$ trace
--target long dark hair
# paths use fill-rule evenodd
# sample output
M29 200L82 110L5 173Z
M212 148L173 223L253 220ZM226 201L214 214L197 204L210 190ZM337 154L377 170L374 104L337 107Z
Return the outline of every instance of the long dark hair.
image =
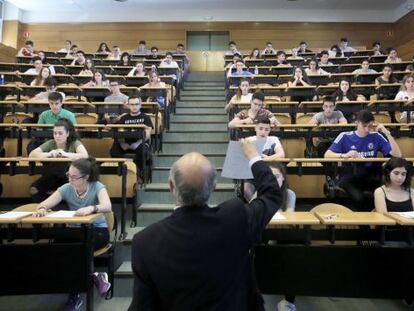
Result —
M351 87L351 83L348 79L344 78L342 79L341 79L339 83L338 88L333 95L337 101L342 101L345 95L341 89L341 83L342 81L346 81L349 85L349 89L347 93L346 92L346 96L349 100L353 101L357 99L357 94L353 91Z
M282 202L281 207L282 211L286 211L287 209L287 201L288 191L287 191L289 188L287 180L287 176L286 167L281 163L277 162L274 164L272 164L272 168L279 170L279 171L282 175L284 179L284 180L280 188L282 195Z
M406 160L403 158L397 157L393 157L385 163L383 167L383 181L385 185L389 185L391 182L390 175L392 170L396 168L403 167L406 169L407 173L405 181L402 183L401 188L404 190L409 191L409 190L411 186L411 169L412 165Z
M74 126L69 119L61 118L54 124L54 127L64 127L67 133L69 133L69 135L66 142L66 148L67 148L75 141L79 139L78 133L76 131Z
M101 42L99 45L97 50L96 53L99 53L104 52L103 49L103 45L107 46L106 47L106 50L104 51L111 52L111 49L110 51L109 47L106 42Z
M82 176L83 175L89 175L88 182L95 182L99 180L99 167L94 157L87 157L89 158L84 158L78 159L72 162L71 165L72 166L79 170Z

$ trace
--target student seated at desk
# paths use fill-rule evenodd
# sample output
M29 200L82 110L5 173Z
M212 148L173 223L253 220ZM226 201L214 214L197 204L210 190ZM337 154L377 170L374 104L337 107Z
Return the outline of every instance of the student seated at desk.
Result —
M356 76L360 75L361 74L369 74L376 73L378 72L373 69L369 68L370 62L369 64L369 60L363 60L361 64L361 68L355 69L352 73Z
M34 49L34 45L33 41L29 40L28 39L25 43L24 47L23 47L18 51L17 56L36 56L37 54L37 53Z
M381 49L381 43L379 41L375 41L374 43L373 41L372 48L373 56L378 56L385 55L385 54Z
M165 82L162 82L157 71L155 70L151 70L148 75L148 79L150 81L141 88L162 88L166 87L166 86Z
M298 49L299 54L306 53L308 53L313 52L307 48L308 46L306 42L305 41L301 41L298 46L297 51Z
M375 208L376 211L381 213L388 212L406 212L414 210L414 189L411 188L411 166L404 158L393 157L387 162L385 164L383 168L383 176L384 184L375 190L374 194Z
M249 76L253 75L250 71L243 69L245 68L245 64L240 60L238 60L235 65L236 71L232 72L232 68L229 68L228 71L227 76L228 78L232 76Z
M390 89L386 88L380 89L380 87L383 84L391 84L398 83L397 79L393 76L393 70L391 65L387 64L386 64L383 69L382 71L382 75L376 78L375 81L376 88L381 90L378 94L378 99L381 100L391 100L395 98L393 91Z
M56 52L61 53L66 53L66 54L70 52L72 44L71 40L65 40L65 44L63 48L60 49Z
M329 58L345 57L343 52L338 45L332 45L328 52L329 54Z
M97 51L96 49L96 53L101 54L109 55L111 52L111 51L108 46L106 42L101 42L99 45Z
M292 48L291 52L291 56L287 57L287 60L303 60L304 58L300 56L299 55L299 50L296 48Z
M49 96L52 92L57 92L57 84L56 80L53 77L49 77L45 79L44 85L46 90L35 95L32 100L37 101L47 101ZM63 92L59 92L62 96L62 102L66 101L65 100L65 95Z
M366 99L363 95L359 95L354 92L351 88L351 85L349 80L345 78L342 78L339 83L338 88L333 94L332 96L334 97L336 101L355 101L359 100L362 101ZM344 115L348 122L348 123L352 123L354 120L354 113L350 112L345 112Z
M120 60L117 65L120 66L132 66L131 57L131 55L127 52L123 52L120 57Z
M110 53L106 59L109 60L121 60L121 54L122 54L121 50L118 46L114 45L112 48L112 52Z
M62 108L63 102L63 97L60 92L51 92L48 96L49 105L50 109L42 112L40 115L37 124L52 124L56 123L60 119L65 119L69 120L72 124L76 124L76 119L74 114L70 111Z
M335 98L331 96L325 96L323 99L322 112L319 112L314 115L309 122L309 124L317 125L318 126L322 124L347 124L347 121L344 116L342 112L338 110L335 110L336 106ZM322 137L318 137L318 142L316 146L316 150L318 155L321 159L332 143L334 139L327 137L328 138Z
M53 139L47 141L34 150L29 154L29 158L71 158L73 159L84 158L88 156L87 151L79 139L72 123L65 119L61 119L55 123L53 129ZM62 173L62 164L48 164L51 168L50 173L45 174L32 184L30 189L30 193L34 202L39 202L45 199L49 191L54 190L65 182L65 176L63 171ZM67 165L65 164L63 168Z
M115 79L110 81L110 83L111 95L105 97L104 101L107 102L118 102L124 104L124 107L126 105L128 100L128 96L120 92L120 84L118 80ZM117 123L120 119L121 116L117 113L106 113L103 115L104 121L100 116L98 123L110 124L111 123Z
M287 180L287 175L285 165L281 163L271 163L271 170L276 179L280 189L282 196L282 200L280 208L281 212L282 211L294 212L296 203L296 195L294 191L290 189ZM284 299L279 302L277 306L277 311L296 311L295 300L296 297L293 295L285 295ZM244 184L244 197L247 202L251 201L257 197L257 193L255 185L253 180L247 180Z
M234 56L232 55L237 54L241 55L241 52L238 51L236 43L234 41L230 41L228 45L229 49L229 50L225 52L225 56Z
M322 50L320 54L320 59L319 66L329 66L333 65L333 63L329 61L329 52L326 50Z
M361 110L358 114L356 121L357 130L340 133L323 156L326 158L338 158L342 159L365 158L376 158L380 151L384 157L390 156L401 157L401 150L389 131L381 124L377 124L372 132L374 124L374 117L371 111L365 110ZM355 211L371 211L373 207L372 199L364 197L364 191L368 191L372 193L380 184L380 180L378 172L378 167L372 163L367 162L357 166L357 172L347 172L340 175L339 185L352 199Z
M24 73L26 74L30 74L35 75L39 74L43 67L43 63L40 57L36 56L34 58L33 56L31 63L34 67L35 68L30 68L25 71Z
M133 54L142 55L146 55L150 54L150 50L146 48L146 41L144 40L140 40L138 44L137 50L136 48L132 53Z
M80 51L82 50L78 51L77 51L75 56L71 64L71 66L78 65L85 65L86 61L85 55L84 51Z
M281 211L285 211L294 212L296 203L296 195L294 191L289 188L287 181L287 175L285 165L281 163L276 162L272 163L270 167L274 176L275 176L281 191L282 195L282 203L280 207ZM252 180L248 180L250 181L245 181L244 193L244 197L247 202L249 202L257 197L256 188Z
M245 79L241 80L236 93L230 100L228 104L225 106L225 110L228 114L232 109L236 103L250 103L252 99L253 94L251 93L250 92L250 84L249 80Z
M401 63L402 61L400 57L398 57L398 54L396 49L394 48L389 48L388 51L388 56L384 63L394 64L395 63Z
M67 58L72 59L76 57L76 53L77 53L79 49L77 45L75 43L73 46L72 44L70 51L66 54L65 58Z
M409 75L404 76L400 90L395 97L395 100L414 100L414 74L407 74ZM402 111L400 118L400 122L407 122L407 113L405 110L403 113ZM410 119L412 123L414 120L414 111L410 111Z
M171 52L167 52L165 58L161 61L160 66L160 67L173 68L178 69L179 67L178 63L177 62L173 60L173 56ZM172 76L174 81L177 80L177 75L175 74L170 74L168 75ZM179 70L175 71L178 72L178 71Z
M140 173L144 165L143 160L143 154L146 155L149 151L149 145L151 134L151 130L153 127L150 117L140 111L141 107L141 98L136 95L132 95L128 100L128 104L127 105L130 111L129 113L123 115L117 123L117 124L134 125L138 125L142 124L146 126L143 137L119 139L114 140L114 142L110 151L111 157L123 157L127 153L135 153L134 162L137 167L137 182L142 183L143 176Z
M276 124L276 125L280 124L274 115L270 111L263 108L264 104L264 98L265 100L264 94L260 92L255 92L252 96L250 103L251 105L249 109L245 109L236 114L234 118L229 122L228 127L230 128L234 128L238 125L249 124L257 124L258 120L264 118L268 118L271 124Z
M290 81L288 81L288 87L311 86L311 82L309 80L305 71L302 67L299 66L294 68L292 77ZM298 102L309 100L313 100L308 96L291 96L291 101L300 101Z
M270 41L266 43L266 47L263 49L261 54L264 55L274 55L278 52L273 48L272 41L271 43Z
M316 58L312 58L309 63L309 68L307 68L306 67L305 72L308 76L311 75L329 75L331 74L319 67L318 62Z
M144 67L144 63L142 62L137 62L135 65L135 67L131 69L127 76L131 77L132 76L138 76L142 77L147 75L145 70Z
M51 75L49 68L45 67L43 67L40 72L39 72L37 76L30 84L30 86L43 86L46 79L50 77Z
M234 54L232 60L232 62L229 62L225 67L225 69L228 73L228 70L232 70L231 69L236 67L236 63L239 61L242 61L242 56L239 54Z
M82 69L79 73L79 75L84 76L93 76L96 71L93 60L89 58L88 57L85 61L84 67Z
M346 39L345 37L340 39L339 48L340 48L342 52L355 52L356 50L356 49L350 46L349 47L349 42L347 38Z
M283 51L278 51L276 54L276 63L275 67L291 67L291 63L290 65L286 60L286 53Z
M175 51L171 51L172 55L182 56L184 73L186 74L188 72L190 64L190 60L186 53L184 45L182 43L178 43Z
M101 71L99 70L95 72L91 80L83 85L83 87L109 87L109 81L106 77L104 73Z
M250 56L248 56L243 59L244 61L249 60L255 60L262 59L260 50L258 49L260 48L254 48L249 55Z
M146 57L146 59L156 59L160 58L159 55L159 49L157 47L153 46L152 48L151 46L150 55L149 53Z
M45 200L40 203L33 215L37 217L44 217L51 209L55 207L62 201L66 202L70 210L76 211L76 216L84 216L96 213L108 213L112 211L111 201L106 188L99 180L99 168L94 158L90 157L83 159L79 159L72 162L66 174L66 179L68 182L61 186L51 195ZM104 216L96 219L93 223L93 247L95 251L108 245L110 237L108 229L108 225ZM111 285L108 281L108 277L106 273L102 272L95 272L93 275L94 282L101 296L105 296ZM65 311L74 310L78 310L83 303L79 293L70 293L64 309Z

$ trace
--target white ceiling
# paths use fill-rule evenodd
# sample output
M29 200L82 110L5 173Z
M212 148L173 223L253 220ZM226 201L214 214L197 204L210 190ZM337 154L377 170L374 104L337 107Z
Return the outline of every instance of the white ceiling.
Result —
M232 21L239 20L260 21L273 20L290 21L328 21L371 22L375 21L382 22L393 22L410 11L414 5L414 0L298 0L294 1L282 0L136 0L128 0L124 2L117 2L113 0L5 0L19 9L19 19L24 22L53 22L60 21L64 22L109 21L145 21L149 20L160 21L168 20L175 21L199 21L211 17L211 21ZM7 18L7 4L6 6L6 20Z

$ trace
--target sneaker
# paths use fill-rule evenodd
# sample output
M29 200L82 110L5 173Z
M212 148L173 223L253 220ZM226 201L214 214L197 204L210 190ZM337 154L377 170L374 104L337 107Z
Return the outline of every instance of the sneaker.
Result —
M66 303L63 310L66 311L74 311L79 310L83 303L83 301L80 296L80 294L70 294Z
M294 304L287 301L288 300L283 299L278 303L277 307L277 311L296 311L296 308Z
M102 298L103 297L104 297L110 289L111 285L108 280L108 276L106 272L97 272L93 273L94 284L98 291Z

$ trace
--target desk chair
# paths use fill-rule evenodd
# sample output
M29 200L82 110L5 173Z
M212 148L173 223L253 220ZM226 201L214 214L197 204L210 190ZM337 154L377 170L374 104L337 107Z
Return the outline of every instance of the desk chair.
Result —
M314 214L318 212L319 213L342 213L353 212L352 210L342 205L333 203L324 203L316 206L311 209L310 212Z
M114 212L104 213L108 227L108 230L110 234L114 233L113 237L106 246L98 250L94 251L94 265L100 267L106 267L108 275L108 280L111 284L111 288L106 295L106 299L110 299L113 297L114 287L114 274L115 270L114 261L115 248L116 244L118 230L117 227L117 221Z

